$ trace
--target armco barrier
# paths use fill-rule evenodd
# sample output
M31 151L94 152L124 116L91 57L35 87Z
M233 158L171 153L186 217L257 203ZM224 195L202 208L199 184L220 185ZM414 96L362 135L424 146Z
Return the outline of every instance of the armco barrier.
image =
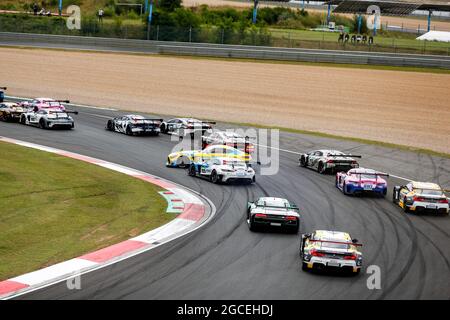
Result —
M282 48L255 46L226 45L198 43L170 42L89 37L12 33L0 32L0 45L36 46L41 47L71 48L95 50L120 51L150 53L220 57L229 58L242 58L274 60L337 63L344 63L409 67L430 67L450 69L450 57L446 56L368 52L307 49Z

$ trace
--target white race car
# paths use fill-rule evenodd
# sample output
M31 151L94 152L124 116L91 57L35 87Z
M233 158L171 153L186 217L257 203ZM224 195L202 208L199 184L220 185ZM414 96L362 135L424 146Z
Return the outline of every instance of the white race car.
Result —
M245 161L234 158L219 157L213 158L206 158L196 157L189 167L189 171L188 172L190 176L196 176L208 178L211 182L216 183L242 182L251 183L255 183L255 171Z
M142 135L146 134L158 136L160 132L159 126L163 119L151 119L143 117L144 116L130 114L118 117L108 120L106 127L107 130L119 132L128 135Z
M204 149L211 145L226 145L240 150L246 153L250 154L254 152L255 148L254 144L250 142L250 138L242 136L235 132L231 131L213 131L210 135L202 136L202 148Z
M27 125L37 126L43 129L56 128L61 128L70 129L74 128L74 121L72 117L67 114L70 113L78 114L78 112L70 111L63 111L58 108L54 109L48 108L44 108L37 111L30 110L22 114L20 119L20 123Z
M336 231L317 230L309 234L303 234L300 247L300 257L302 260L302 270L310 270L314 269L318 270L333 269L344 270L357 274L360 272L362 264L362 253L356 249L361 246L356 239L352 239L348 233Z
M333 172L344 171L354 168L358 168L359 166L358 162L353 158L362 158L358 155L344 154L343 152L335 150L315 150L304 154L302 154L299 160L299 166L312 168L316 170L320 173L325 173L329 171Z
M189 134L192 138L197 131L200 135L204 134L208 131L212 130L212 124L215 124L215 122L206 121L202 121L197 119L191 118L175 118L162 122L160 126L161 133L172 134L182 137L188 136Z

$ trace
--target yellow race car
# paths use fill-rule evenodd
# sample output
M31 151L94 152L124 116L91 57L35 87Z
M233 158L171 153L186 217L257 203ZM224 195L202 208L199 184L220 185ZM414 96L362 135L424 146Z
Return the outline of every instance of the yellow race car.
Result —
M395 186L393 190L393 202L401 207L406 212L412 211L416 212L421 211L430 211L438 213L447 214L449 213L449 201L445 194L443 189L438 184L427 182L420 182L412 181L407 184L402 186Z
M215 158L235 158L243 161L250 162L252 158L251 158L250 154L244 152L229 146L223 145L212 145L202 150L194 150L180 151L169 154L167 160L166 166L171 167L178 167L187 168L190 164L194 162L199 162L196 160Z

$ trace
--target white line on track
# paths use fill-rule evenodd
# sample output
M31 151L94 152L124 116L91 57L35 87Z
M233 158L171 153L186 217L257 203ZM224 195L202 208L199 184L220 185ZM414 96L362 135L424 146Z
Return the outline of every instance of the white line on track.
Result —
M121 110L110 108L98 107L86 105L76 104L72 104L72 103L68 105L71 105L77 107L85 108L102 110L115 111L119 111ZM256 145L261 147L266 148L272 149L292 154L300 155L303 153L290 150L273 147L265 145L257 144ZM92 113L84 113L86 114L101 118L110 119L113 117ZM409 181L415 180L391 174L390 175L390 176L398 179ZM20 99L25 100L31 100L33 99L18 97L10 96L6 96L6 98Z

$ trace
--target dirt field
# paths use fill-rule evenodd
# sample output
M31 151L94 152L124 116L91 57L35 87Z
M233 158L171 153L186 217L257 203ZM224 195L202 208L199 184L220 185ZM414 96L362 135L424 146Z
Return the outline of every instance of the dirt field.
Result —
M8 94L29 97L48 96L63 99L67 98L76 103L89 104L165 114L184 115L227 121L259 123L376 140L425 148L450 153L450 74L439 74L281 64L243 62L116 54L88 53L60 51L0 48L0 69L3 75L1 84L8 87Z

